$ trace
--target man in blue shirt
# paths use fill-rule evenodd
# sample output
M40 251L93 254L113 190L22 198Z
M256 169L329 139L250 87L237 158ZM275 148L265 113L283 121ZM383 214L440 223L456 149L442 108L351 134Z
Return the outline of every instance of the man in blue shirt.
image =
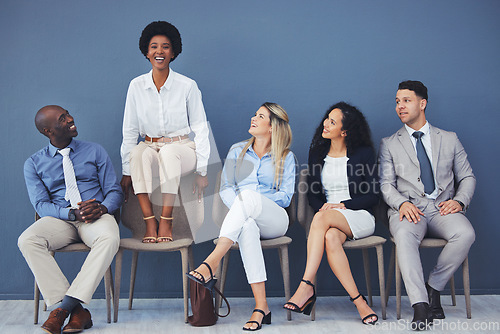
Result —
M35 277L44 298L48 306L61 302L59 306L51 312L48 319L41 327L48 333L60 333L66 318L71 314L69 322L63 329L63 333L79 332L92 326L91 313L82 307L81 303L89 303L106 270L110 265L119 247L120 239L118 225L112 213L120 208L123 200L123 194L119 185L110 159L105 150L98 144L74 140L78 133L72 116L64 108L52 105L44 107L37 112L35 122L37 129L50 139L50 144L27 159L24 166L25 179L31 203L41 218L25 230L19 238L18 245ZM70 285L50 252L76 242L84 242L91 249L79 273Z

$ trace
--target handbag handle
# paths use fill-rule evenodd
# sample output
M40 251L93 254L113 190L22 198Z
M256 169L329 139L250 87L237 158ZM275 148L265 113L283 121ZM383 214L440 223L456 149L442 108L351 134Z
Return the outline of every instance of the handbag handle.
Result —
M225 302L227 306L228 309L227 314L223 315L220 315L216 310L215 313L218 317L227 317L230 313L230 306L226 298L223 294L218 288L214 286L213 289L212 294L214 290L216 292L222 297L222 298Z

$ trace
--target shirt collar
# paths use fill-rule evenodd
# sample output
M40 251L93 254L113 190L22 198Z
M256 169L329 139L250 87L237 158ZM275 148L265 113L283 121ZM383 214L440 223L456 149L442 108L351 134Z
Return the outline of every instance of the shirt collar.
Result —
M170 67L169 70L169 74L166 81L162 87L161 86L160 90L164 88L168 90L171 88L174 79L173 77L177 74ZM153 80L152 73L152 69L148 74L144 89L152 89L156 90L156 87Z
M58 154L59 148L58 148L54 146L50 143L49 142L48 149L50 156L54 157ZM69 147L74 153L76 146L76 141L72 139L72 140L68 146L66 147Z
M258 156L254 150L253 151L253 147L254 146L250 145L247 150L247 152L249 151L258 158ZM270 152L268 152L261 157L263 158L269 156L270 156Z
M422 128L418 130L415 130L410 127L409 126L405 124L405 128L410 136L411 137L412 137L414 132L419 131L423 133L425 135L429 134L430 129L429 124L427 121L426 122Z

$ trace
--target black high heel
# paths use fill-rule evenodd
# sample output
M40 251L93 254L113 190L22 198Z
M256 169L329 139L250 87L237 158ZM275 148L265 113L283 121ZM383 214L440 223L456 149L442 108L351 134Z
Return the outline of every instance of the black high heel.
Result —
M368 325L375 325L375 324L378 320L378 316L374 313L373 313L366 316L361 320L363 324ZM359 295L354 298L350 298L350 301L353 302L360 297L362 297L367 304L367 298L366 300L365 296L360 293ZM364 321L372 317L376 317L376 320L374 321L368 322Z
M283 307L284 309L299 313L302 313L309 316L315 303L316 299L315 287L314 284L307 280L302 279L301 282L305 282L305 283L313 288L313 295L300 307L294 303L290 302L285 303ZM294 308L287 308L284 306L289 305L293 307Z
M212 290L215 285L218 279L214 277L211 267L205 262L201 263L206 266L209 269L210 277L208 280L205 279L202 274L201 274L195 270L191 271L201 276L201 279L189 273L186 273L189 279L190 279L198 283L203 285L206 289Z
M262 320L260 324L259 322L252 320L248 321L244 324L253 324L253 323L257 324L258 327L253 329L251 328L247 328L243 327L242 329L246 331L256 331L261 329L262 328L262 324L271 324L271 312L270 312L266 315L263 310L259 309L254 309L252 313L257 312L258 312L264 315L263 319Z

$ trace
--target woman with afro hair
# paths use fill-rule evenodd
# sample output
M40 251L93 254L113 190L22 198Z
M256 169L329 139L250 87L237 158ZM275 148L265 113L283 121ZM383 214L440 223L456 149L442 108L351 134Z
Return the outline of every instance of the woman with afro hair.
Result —
M311 224L307 242L307 259L305 272L297 290L290 300L285 304L284 308L309 315L316 300L316 291L313 283L323 255L325 251L332 271L346 290L358 310L364 324L374 324L379 319L366 302L365 298L359 293L352 275L347 258L342 245L348 239L360 239L373 234L375 227L375 220L372 207L378 203L378 183L374 148L370 136L370 129L363 114L356 108L344 102L340 102L330 107L317 128L310 147L308 166L309 171L307 196L310 205L316 213Z
M152 70L133 79L129 86L126 99L123 124L123 141L121 146L122 168L123 176L121 182L126 202L131 185L138 199L146 226L146 232L142 242L149 243L172 241L172 209L179 186L180 176L193 171L197 174L194 186L197 190L200 202L204 188L209 184L206 176L208 159L210 151L206 118L201 93L195 81L172 70L169 65L182 51L182 43L180 34L176 27L166 21L155 21L146 26L142 32L139 42L139 49L151 64ZM162 198L162 210L160 222L155 218L150 197L154 191L153 180L154 175L159 175ZM193 142L188 136L192 131L195 135ZM145 140L138 143L139 136Z

